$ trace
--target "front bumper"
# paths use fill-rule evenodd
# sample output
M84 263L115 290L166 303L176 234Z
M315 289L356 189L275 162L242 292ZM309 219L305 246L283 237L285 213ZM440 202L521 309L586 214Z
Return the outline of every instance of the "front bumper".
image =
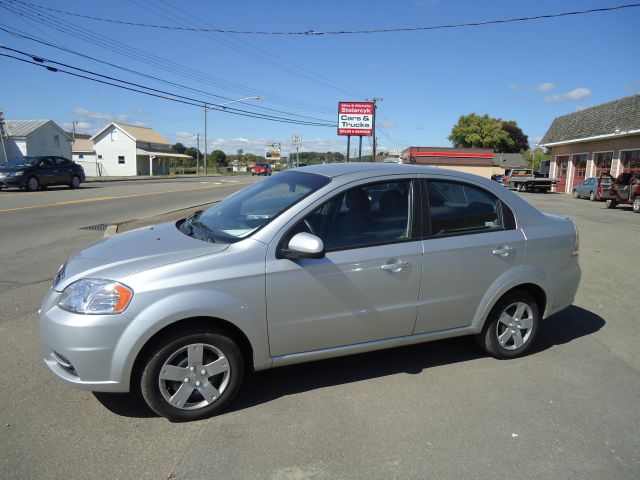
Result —
M118 343L130 320L122 315L83 315L71 313L58 307L57 303L60 293L52 290L46 296L41 309L39 324L39 332L42 356L46 365L57 378L67 384L79 389L106 392L129 392L129 373L120 368L121 362L115 362L114 352Z
M16 188L24 188L26 180L25 176L20 176L14 177L6 176L4 177L0 177L0 187L5 188L15 187Z

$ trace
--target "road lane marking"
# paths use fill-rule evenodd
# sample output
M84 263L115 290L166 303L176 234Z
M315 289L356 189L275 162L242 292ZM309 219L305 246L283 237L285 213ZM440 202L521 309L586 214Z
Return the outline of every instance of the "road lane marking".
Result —
M109 196L84 199L62 201L48 204L20 207L5 209L0 209L0 213L4 213L25 210L68 205L74 204L78 204L112 200L126 199L131 198L165 194L169 193L188 192L219 187L222 185L209 185L206 186L187 189L180 189L157 192L152 192L120 196Z

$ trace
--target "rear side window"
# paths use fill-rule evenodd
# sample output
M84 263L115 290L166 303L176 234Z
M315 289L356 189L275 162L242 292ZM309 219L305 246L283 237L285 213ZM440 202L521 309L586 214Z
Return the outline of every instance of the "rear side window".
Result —
M426 181L430 231L432 237L477 233L515 228L515 219L510 211L499 199L489 192L476 186L458 182L438 181ZM503 209L506 213L506 222L503 218Z

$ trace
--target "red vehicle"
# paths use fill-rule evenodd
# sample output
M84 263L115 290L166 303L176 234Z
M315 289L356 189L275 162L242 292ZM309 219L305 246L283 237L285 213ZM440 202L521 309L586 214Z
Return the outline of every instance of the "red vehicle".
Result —
M254 166L251 170L252 177L254 175L259 175L270 176L272 173L272 169L270 165L265 163L259 163Z
M616 178L612 183L610 188L602 191L602 198L606 200L606 207L611 209L620 204L632 204L634 213L640 213L640 173L636 172L629 173L623 173ZM600 178L612 176L606 174L602 174Z

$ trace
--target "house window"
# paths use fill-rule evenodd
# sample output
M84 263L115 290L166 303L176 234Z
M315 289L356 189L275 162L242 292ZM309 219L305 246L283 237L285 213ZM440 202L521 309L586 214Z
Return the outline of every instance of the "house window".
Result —
M102 160L103 156L102 158L102 155L99 155L97 156L98 160Z
M118 164L125 164L125 156L118 156Z
M84 157L84 155L82 154L80 154L78 155L79 159L83 159Z
M603 174L609 174L611 170L612 159L613 157L613 152L600 152L595 154L594 155L594 161L596 168L596 176L598 176L602 173Z
M632 173L640 172L640 150L631 150L627 151L621 151L621 159L623 167L623 173Z
M574 177L580 177L584 178L585 177L588 154L584 153L585 154L574 154L572 159L575 170Z

